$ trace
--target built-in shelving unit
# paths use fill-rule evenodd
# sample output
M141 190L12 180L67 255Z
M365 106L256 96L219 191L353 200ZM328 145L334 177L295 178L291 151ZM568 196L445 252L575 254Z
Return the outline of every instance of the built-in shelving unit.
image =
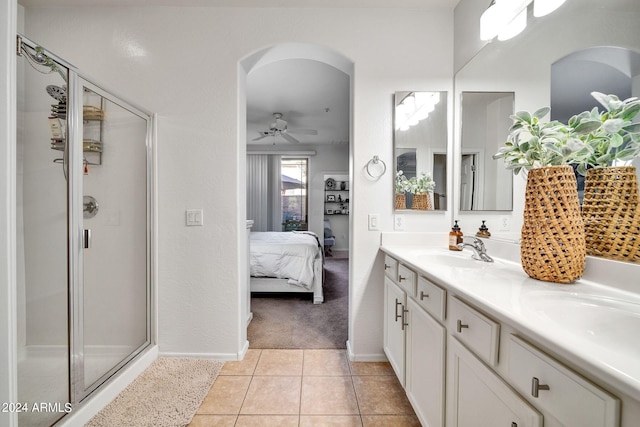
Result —
M325 210L325 215L349 215L349 181L338 181L330 178L325 181L325 196L324 200Z

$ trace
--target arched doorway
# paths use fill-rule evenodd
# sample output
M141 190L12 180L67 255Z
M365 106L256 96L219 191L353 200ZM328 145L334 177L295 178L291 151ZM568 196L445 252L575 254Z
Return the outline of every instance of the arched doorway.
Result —
M567 123L571 116L601 106L591 93L595 91L607 94L614 94L622 100L632 97L640 97L640 53L623 47L607 46L597 46L576 51L559 59L551 65L551 92L550 97L551 119ZM579 194L581 198L584 187L584 177L577 175ZM638 177L640 180L640 159L636 158L632 164L637 170Z
M296 208L300 207L295 222L299 230L309 230L317 235L321 243L325 242L327 225L334 230L333 252L348 266L348 250L352 232L348 203L354 199L349 193L347 203L341 206L340 215L328 215L325 197L325 180L329 177L338 177L343 181L350 181L352 167L350 162L351 138L351 103L353 63L341 54L321 46L297 43L286 43L264 49L249 56L240 62L239 76L240 86L240 142L252 163L257 156L262 163L241 164L239 168L240 180L247 179L247 220L254 220L255 231L285 231L291 213L284 196L285 189L265 183L278 181L282 175L284 162L302 165L306 172L295 177L295 181L305 181L305 200L296 195ZM341 348L346 348L348 317L347 307L342 326L345 334ZM265 178L254 178L250 173L261 168L269 169ZM272 188L259 190L254 198L256 180L263 186ZM247 304L247 324L251 321L251 307ZM344 299L348 301L348 272L347 268L347 287ZM248 124L243 130L242 123L243 119ZM279 125L285 126L287 130L283 132ZM247 303L252 301L248 291ZM294 181L293 176L288 178L289 183ZM304 303L308 305L313 303L308 300Z

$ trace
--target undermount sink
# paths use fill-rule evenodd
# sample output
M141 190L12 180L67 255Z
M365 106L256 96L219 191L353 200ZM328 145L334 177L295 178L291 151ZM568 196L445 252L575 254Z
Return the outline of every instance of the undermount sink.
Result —
M475 260L471 257L471 253L466 253L454 252L448 253L438 251L438 252L422 254L417 257L419 261L456 268L481 268L491 264L491 263Z
M637 338L640 327L640 299L623 299L604 295L588 294L582 294L574 292L559 292L540 291L528 293L523 304L524 311L531 311L542 320L561 325L577 334L612 350L625 350L640 355L640 342Z

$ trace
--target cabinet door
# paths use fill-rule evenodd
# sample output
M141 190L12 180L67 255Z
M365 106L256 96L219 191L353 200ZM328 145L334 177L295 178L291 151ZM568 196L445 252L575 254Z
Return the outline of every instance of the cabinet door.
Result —
M406 368L407 384L406 389L408 397L415 411L423 426L434 427L442 427L444 423L445 353L446 330L423 309L417 303L410 299L408 303L408 316Z
M404 325L406 317L406 296L405 292L392 282L389 278L385 277L385 300L384 327L384 351L400 382L404 388L405 382L405 327Z
M461 344L457 339L450 337L449 342L448 418L447 425L451 427L476 427L480 426L503 427L541 427L543 423L543 417L482 362Z

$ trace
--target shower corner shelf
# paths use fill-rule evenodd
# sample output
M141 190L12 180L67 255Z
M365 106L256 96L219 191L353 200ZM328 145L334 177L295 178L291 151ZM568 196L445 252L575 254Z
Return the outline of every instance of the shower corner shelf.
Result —
M100 96L100 107L89 105L83 106L83 120L84 128L83 132L85 136L83 140L83 149L85 165L102 165L103 142L102 141L104 117L105 113L104 106L104 99ZM66 143L65 139L55 138L51 138L51 149L64 152ZM66 104L64 110L64 116L60 114L59 106L64 103L60 102L58 106L52 104L52 114L53 118L66 119ZM64 159L56 158L53 163L64 163ZM87 133L98 138L87 138ZM93 126L94 122L97 126Z

